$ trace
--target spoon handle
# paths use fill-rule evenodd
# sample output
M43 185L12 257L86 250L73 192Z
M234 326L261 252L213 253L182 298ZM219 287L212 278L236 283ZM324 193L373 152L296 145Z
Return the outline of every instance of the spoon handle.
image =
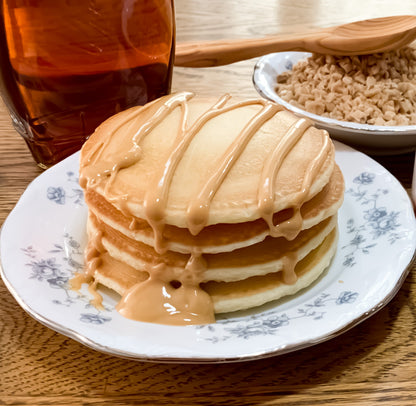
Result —
M196 43L189 43L177 44L174 64L178 66L195 67L203 67L218 66L256 57L272 52L295 51L303 51L335 55L356 55L383 52L399 48L410 43L416 39L416 16L393 16L388 17L365 20L303 34L265 37L257 39L227 40Z
M300 35L287 35L279 37L275 36L255 39L229 40L224 40L195 43L180 43L176 45L174 66L191 67L210 67L224 65L264 55L272 52L295 51L325 52L328 50L319 42L329 34L322 31L309 34Z

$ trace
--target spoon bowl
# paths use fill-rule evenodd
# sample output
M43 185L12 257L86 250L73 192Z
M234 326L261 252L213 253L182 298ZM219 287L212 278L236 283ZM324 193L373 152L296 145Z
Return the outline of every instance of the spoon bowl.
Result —
M416 39L416 16L410 15L392 16L358 21L303 34L265 37L256 39L224 40L206 42L177 44L175 54L175 66L192 67L204 67L219 66L276 52L289 51L298 51L337 55L356 55L383 52L403 47Z

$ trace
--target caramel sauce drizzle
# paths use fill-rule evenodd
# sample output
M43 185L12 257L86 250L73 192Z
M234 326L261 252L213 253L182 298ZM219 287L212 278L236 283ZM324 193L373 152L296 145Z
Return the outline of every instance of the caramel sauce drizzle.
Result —
M132 122L146 109L151 108L147 106L126 116L96 147L91 149L84 165L81 169L83 176L80 182L83 187L97 187L102 181L107 180L104 190L104 197L119 206L124 214L131 214L128 209L128 195L116 196L111 193L111 188L120 170L127 168L138 162L141 156L140 143L147 134L177 107L181 107L181 118L177 135L167 159L153 181L154 187L147 192L144 199L145 219L152 227L154 234L154 249L161 254L169 249L163 237L166 205L173 176L178 165L193 139L208 121L221 114L248 105L261 104L262 108L248 122L220 159L220 163L199 193L191 199L187 209L187 222L189 231L195 236L207 225L211 202L229 172L259 128L282 108L275 104L261 99L243 101L228 105L229 95L223 96L188 128L188 102L194 95L183 92L165 97L153 116L142 125L128 142L132 144L126 154L114 156L98 165L97 162L108 145L112 136L125 125ZM169 324L197 324L215 322L212 298L199 286L206 268L206 264L201 253L194 249L185 268L181 270L173 269L163 262L144 270L150 274L148 279L133 286L124 294L117 307L118 311L126 317L137 320ZM276 193L274 186L277 174L287 155L300 139L311 123L301 118L293 125L266 159L260 181L258 195L258 205L259 215L268 223L271 237L284 236L289 239L295 238L302 226L300 208L307 196L310 187L319 169L325 160L329 146L328 137L323 135L322 149L316 158L309 164L302 186L302 190L297 194L292 218L281 224L273 225L273 205ZM84 279L76 277L74 284L92 279L100 264L100 254L103 249L99 235L91 237L87 255L88 265ZM289 253L283 274L283 282L290 284L296 281L295 265L297 261L296 254ZM92 291L95 305L101 305L100 299L93 283ZM129 226L134 228L134 220Z

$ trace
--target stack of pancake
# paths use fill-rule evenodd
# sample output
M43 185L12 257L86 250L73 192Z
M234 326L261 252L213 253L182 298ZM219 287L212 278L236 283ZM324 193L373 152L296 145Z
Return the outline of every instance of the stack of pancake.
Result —
M311 284L328 266L336 250L337 234L337 212L343 201L344 184L342 175L334 160L334 148L327 133L312 126L310 122L296 117L275 104L261 99L235 100L228 95L218 98L199 98L184 92L166 96L142 107L133 108L120 113L104 122L83 146L80 161L80 181L89 210L87 229L89 240L86 255L86 268L82 278L92 286L105 285L122 295L117 310L124 316L137 320L166 324L196 324L214 322L216 314L252 308L294 293Z

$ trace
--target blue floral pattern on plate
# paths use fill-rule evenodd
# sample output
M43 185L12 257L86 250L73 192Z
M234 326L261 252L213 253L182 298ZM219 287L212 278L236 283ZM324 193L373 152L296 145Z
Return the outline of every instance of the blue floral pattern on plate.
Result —
M375 173L362 172L353 179L353 184L345 192L367 209L363 210L361 219L350 218L344 227L352 237L348 244L341 248L346 251L343 266L352 267L357 263L356 257L359 253L369 255L372 249L377 246L377 239L385 237L393 244L401 235L394 231L401 226L398 222L400 212L396 211L389 211L383 206L378 206L383 196L389 193L389 189L379 189ZM214 336L207 336L206 340L215 343L221 340L227 340L233 336L246 339L259 335L277 334L281 328L288 326L292 320L304 317L311 317L316 320L322 319L325 314L325 303L331 301L338 305L354 303L359 293L351 291L341 291L337 297L331 297L328 293L323 293L313 302L295 310L295 315L281 314L277 311L255 314L243 322L231 319L219 320L217 324L224 326L223 330L225 335L218 334L215 325L200 326L197 328L209 330ZM76 300L86 300L85 295L78 294L75 298L68 285L69 278L82 269L82 264L71 257L75 254L81 255L80 246L71 236L64 236L72 250L71 255L62 259L67 262L71 269L62 271L55 258L38 260L29 264L36 279L47 282L50 286L62 289L66 293L64 301L54 299L53 303L68 305ZM61 201L65 194L64 187L58 187L48 187L46 191L47 198L56 201L59 204L65 204ZM83 312L80 316L80 320L84 322L100 323L111 321L111 317L104 317L98 314L86 316ZM62 246L55 244L55 250L49 251L57 254L65 252ZM58 191L52 199L50 189ZM29 255L30 247L22 250ZM76 199L73 204L81 204ZM370 236L372 243L366 242ZM359 225L355 224L359 219Z
M337 161L344 175L346 183L345 200L339 214L339 243L336 256L325 274L309 288L287 299L270 304L248 313L229 314L210 325L179 327L136 322L121 317L115 309L116 299L104 293L104 310L98 310L90 304L91 297L86 288L77 293L69 288L69 281L83 266L83 246L85 239L86 206L77 180L78 154L74 155L41 175L27 190L3 226L0 238L0 253L3 280L18 302L35 318L54 329L104 352L142 360L217 362L241 360L274 355L310 345L333 336L365 318L390 300L406 276L416 248L416 228L413 209L406 192L392 176L379 165L366 156L336 142ZM378 272L366 272L374 268Z
M218 334L216 328L216 324L197 326L201 329L206 329L214 335L204 338L213 343L227 340L233 337L242 338L246 340L261 335L269 335L278 334L281 328L289 326L291 321L303 318L311 318L315 320L321 320L325 314L325 307L330 301L337 305L350 304L354 303L358 295L357 292L342 291L337 297L331 297L329 294L323 293L311 303L307 303L302 307L296 309L294 315L272 311L256 314L243 321L228 319L218 321L218 324L223 326L223 334Z
M84 205L83 192L79 185L79 180L75 173L69 170L66 174L67 178L65 183L70 184L70 187L56 186L48 186L46 192L46 198L60 205L65 205L68 198L75 205Z
M396 210L389 210L383 205L382 200L383 196L390 193L389 189L378 187L378 183L376 179L376 175L372 173L364 172L353 178L353 186L349 187L345 193L350 196L364 208L362 218L358 225L356 219L350 218L347 222L345 229L348 235L352 236L348 244L342 247L347 253L344 258L343 266L352 267L357 263L356 257L359 253L367 255L371 254L372 249L376 247L378 239L384 237L392 244L404 236L403 233L397 232L401 225L399 222L400 212ZM372 187L375 183L376 188Z
M83 250L80 243L75 240L72 236L66 233L63 237L64 244L54 244L51 250L48 251L48 257L40 259L38 251L31 246L22 248L23 253L31 260L26 265L30 270L29 279L33 279L39 282L46 283L50 289L57 289L56 293L51 301L51 304L69 307L76 303L84 302L85 308L91 311L88 313L81 312L78 319L85 323L101 324L109 322L113 319L104 313L110 313L114 308L105 304L103 309L98 309L90 303L91 299L88 294L73 290L70 285L70 281L78 272L82 272L84 266L83 261Z

